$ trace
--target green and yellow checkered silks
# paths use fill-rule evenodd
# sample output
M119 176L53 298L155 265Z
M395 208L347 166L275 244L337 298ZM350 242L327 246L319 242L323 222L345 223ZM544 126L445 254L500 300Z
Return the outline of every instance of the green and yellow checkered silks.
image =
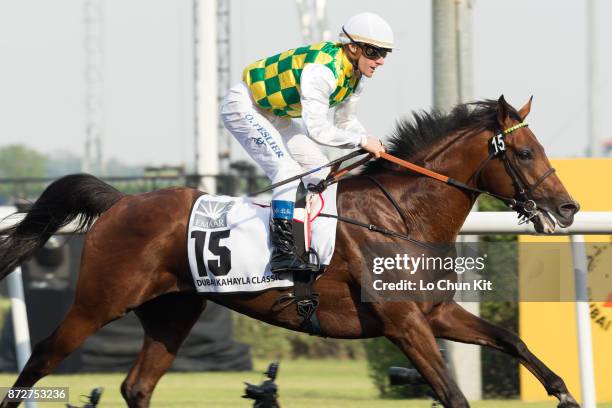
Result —
M336 88L329 98L330 106L335 106L347 98L357 86L358 80L353 73L353 67L345 54L341 44L330 42L323 42L311 45L292 49L265 59L259 60L247 66L243 72L243 79L249 88L255 101L258 106L279 116L301 117L300 88L300 79L303 68L308 64L312 63L325 65L332 71L336 80Z

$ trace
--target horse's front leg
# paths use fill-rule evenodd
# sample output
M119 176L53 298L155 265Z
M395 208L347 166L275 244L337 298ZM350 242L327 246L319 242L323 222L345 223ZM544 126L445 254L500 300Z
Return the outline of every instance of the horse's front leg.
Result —
M455 341L488 346L502 351L515 357L541 382L548 394L556 397L560 401L558 408L576 408L580 406L569 392L563 380L551 370L533 354L529 350L523 341L515 334L505 329L490 323L470 313L454 302L443 303L435 309L429 317L432 329L436 337L440 337Z
M451 377L440 352L433 333L425 316L414 302L389 302L375 306L384 324L384 335L400 348L410 360L422 376L426 380L441 403L448 408L460 408L469 407L467 400Z

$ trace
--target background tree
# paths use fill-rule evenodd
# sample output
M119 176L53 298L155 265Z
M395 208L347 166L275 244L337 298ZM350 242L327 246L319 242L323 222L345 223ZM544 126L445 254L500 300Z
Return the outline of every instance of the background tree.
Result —
M29 199L37 196L44 186L30 183L10 183L2 182L2 179L7 179L31 177L46 177L48 159L46 156L24 145L18 145L0 146L0 205L5 204L10 204L13 199Z
M48 160L46 156L24 145L10 145L0 148L0 178L36 177L42 177L46 176L47 162Z

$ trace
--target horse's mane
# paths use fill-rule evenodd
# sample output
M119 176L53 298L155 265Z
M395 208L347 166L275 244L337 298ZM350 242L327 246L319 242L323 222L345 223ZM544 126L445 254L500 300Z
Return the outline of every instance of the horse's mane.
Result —
M413 112L412 117L400 120L391 136L384 142L388 153L408 161L417 154L425 151L439 141L459 130L485 130L496 131L500 129L497 121L498 101L494 100L484 100L457 105L449 114L438 110ZM391 163L380 159L368 162L361 174L369 174L376 173L388 168ZM509 112L511 118L521 121L518 112L512 107Z

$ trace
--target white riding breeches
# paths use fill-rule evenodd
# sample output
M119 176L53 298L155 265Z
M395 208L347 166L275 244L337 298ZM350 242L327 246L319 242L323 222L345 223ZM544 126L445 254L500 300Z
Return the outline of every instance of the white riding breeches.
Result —
M307 136L307 130L302 120L298 118L279 117L261 109L253 102L248 88L245 82L241 82L229 89L222 102L220 112L224 125L240 143L248 153L252 159L258 163L272 183L276 183L306 171L326 164L329 160L320 150L317 144ZM273 200L294 201L299 179L274 189L272 195ZM314 181L323 178L327 175L328 169L323 169L308 180Z

